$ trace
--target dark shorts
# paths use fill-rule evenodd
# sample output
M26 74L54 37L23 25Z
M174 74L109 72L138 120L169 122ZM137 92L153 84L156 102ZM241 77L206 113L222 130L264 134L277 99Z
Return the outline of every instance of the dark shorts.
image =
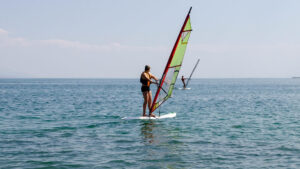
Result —
M142 92L150 91L150 87L148 86L142 86L141 89Z

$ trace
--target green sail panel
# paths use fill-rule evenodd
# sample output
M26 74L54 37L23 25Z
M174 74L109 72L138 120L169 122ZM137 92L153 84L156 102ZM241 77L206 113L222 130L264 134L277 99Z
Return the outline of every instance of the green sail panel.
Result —
M184 56L192 28L191 27L190 17L189 15L190 11L189 11L182 28L179 34L174 46L163 74L161 80L154 98L153 103L151 110L151 112L155 111L159 106L172 96L173 89L183 61Z

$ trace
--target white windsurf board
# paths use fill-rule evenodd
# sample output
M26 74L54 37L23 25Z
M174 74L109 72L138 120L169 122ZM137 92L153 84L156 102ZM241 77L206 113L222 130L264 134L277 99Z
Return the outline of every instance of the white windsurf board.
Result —
M177 88L180 90L190 90L192 88Z
M124 117L121 119L128 120L138 119L143 120L154 120L159 119L172 118L176 117L176 112L172 112L172 113L165 114L160 116L152 117L145 116L135 117Z

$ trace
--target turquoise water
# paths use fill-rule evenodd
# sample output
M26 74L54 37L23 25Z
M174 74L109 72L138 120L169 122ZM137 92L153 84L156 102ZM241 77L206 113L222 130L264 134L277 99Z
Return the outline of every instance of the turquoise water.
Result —
M142 98L139 81L135 79L128 80L116 79L0 79L0 168L272 168L300 168L300 80L296 79L207 79L193 80L190 84L191 90L174 90L173 97L161 109L161 113L177 112L177 118L151 121L131 120L121 120L125 116L138 116L142 114Z

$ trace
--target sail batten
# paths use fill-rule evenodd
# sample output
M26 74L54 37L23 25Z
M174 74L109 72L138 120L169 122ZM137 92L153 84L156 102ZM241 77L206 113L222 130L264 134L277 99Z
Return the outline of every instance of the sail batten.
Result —
M190 15L189 15L192 8L191 7L186 17L178 36L176 40L165 68L163 73L159 84L151 107L151 112L155 111L159 106L169 98L172 94L177 77L181 67L185 52L188 42L192 28L191 29ZM161 92L162 89L165 92Z

